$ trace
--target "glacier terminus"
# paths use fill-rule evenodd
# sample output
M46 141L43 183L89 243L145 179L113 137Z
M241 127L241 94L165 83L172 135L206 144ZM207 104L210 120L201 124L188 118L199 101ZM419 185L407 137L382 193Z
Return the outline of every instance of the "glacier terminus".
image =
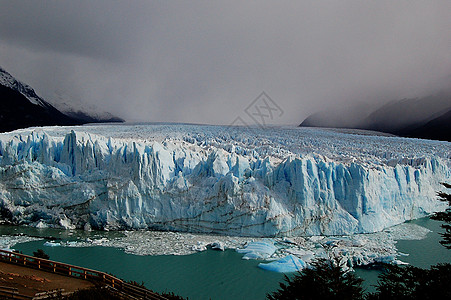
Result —
M0 134L0 211L3 219L15 224L24 224L36 227L56 227L112 230L129 229L145 229L243 236L266 237L328 235L346 235L358 233L370 233L445 209L446 205L436 199L436 192L440 190L440 182L449 181L451 173L451 143L386 136L369 135L364 132L327 129L284 127L255 128L178 124L123 124L115 125L28 128Z

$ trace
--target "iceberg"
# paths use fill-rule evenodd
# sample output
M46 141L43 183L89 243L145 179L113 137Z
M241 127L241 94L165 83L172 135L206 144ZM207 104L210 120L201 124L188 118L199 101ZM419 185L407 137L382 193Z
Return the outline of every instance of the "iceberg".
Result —
M284 273L300 271L306 267L307 266L305 262L296 256L292 255L288 255L284 257L279 259L279 260L268 263L260 263L257 267L270 271Z
M224 243L217 241L214 242L210 244L211 249L215 250L224 251L225 251L225 247Z
M237 127L196 125L162 124L125 125L64 126L23 129L0 134L0 206L2 217L12 223L43 227L99 229L107 230L141 229L261 237L287 237L321 235L342 235L377 232L389 227L445 209L446 204L436 200L436 192L441 189L440 182L450 180L451 143L416 139L350 134L324 129L287 127L255 128L251 131Z
M49 247L56 247L61 246L61 243L57 242L47 241L42 245Z
M235 250L239 253L244 254L243 259L266 259L270 257L274 254L277 249L278 248L274 246L274 242L270 241L260 241L258 242L251 242L247 244L245 248L239 249L241 248L239 248Z

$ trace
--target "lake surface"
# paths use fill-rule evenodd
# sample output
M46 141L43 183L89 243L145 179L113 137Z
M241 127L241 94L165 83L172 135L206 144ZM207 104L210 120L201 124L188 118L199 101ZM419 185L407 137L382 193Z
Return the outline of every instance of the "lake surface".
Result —
M399 251L409 255L398 257L401 261L406 262L414 266L424 268L428 268L432 265L439 263L451 263L451 250L448 250L439 243L441 237L439 233L444 231L440 226L441 222L429 219L429 218L417 219L409 222L427 228L431 231L424 240L399 240L397 243L397 247ZM361 278L365 279L364 286L369 291L375 291L374 285L377 283L377 276L379 275L379 271L375 270L357 269L356 272Z
M279 287L279 282L283 280L284 275L263 270L257 267L259 261L241 259L242 255L231 249L223 252L210 250L190 255L180 256L171 255L157 256L143 256L128 254L117 248L97 246L89 247L48 247L43 245L44 241L40 240L17 244L14 248L26 254L30 254L40 248L50 255L51 259L104 271L115 275L126 280L133 280L139 283L144 282L147 287L156 291L170 291L190 299L264 299L267 293L274 291ZM434 221L427 218L411 221L418 225L428 228L433 231L427 235L426 239L399 241L397 245L399 250L410 255L400 257L401 260L419 267L428 267L439 262L451 262L451 252L439 244L440 222ZM0 226L0 234L12 234L20 232L30 235L60 238L64 240L75 239L74 235L88 236L99 233L76 232L76 233L52 229L40 229L5 226ZM357 274L366 280L365 285L368 290L373 290L373 286L377 281L378 270L366 270L358 269ZM122 233L105 233L110 238Z

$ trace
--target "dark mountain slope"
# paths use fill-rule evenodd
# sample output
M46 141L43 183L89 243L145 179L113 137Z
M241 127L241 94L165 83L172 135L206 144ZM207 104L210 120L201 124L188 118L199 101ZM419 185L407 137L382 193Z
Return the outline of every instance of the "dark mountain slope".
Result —
M349 128L363 129L383 132L408 137L413 137L451 141L450 137L449 129L451 125L451 119L449 116L451 109L451 92L442 92L425 97L412 99L406 99L391 101L370 113L358 109L332 110L314 114L306 118L299 126L316 127Z
M435 118L441 115L446 111L451 108L451 95L444 93L438 93L438 94L416 99L404 99L396 101L392 101L373 112L359 125L360 128L392 133L394 134L405 135L409 132L411 128L415 128L423 125Z
M37 104L33 104L32 102L19 92L8 87L0 85L0 131L3 132L33 126L69 125L81 124L80 122L63 114L46 102Z
M87 123L112 122L123 122L123 120L108 113L99 114L97 113L87 113L82 111L63 113L37 95L31 87L17 80L10 74L0 67L0 132L11 131L16 129L34 126L71 125L79 125Z
M411 129L405 133L405 136L439 140L450 141L451 143L451 109L444 114L430 121L423 125L416 128Z

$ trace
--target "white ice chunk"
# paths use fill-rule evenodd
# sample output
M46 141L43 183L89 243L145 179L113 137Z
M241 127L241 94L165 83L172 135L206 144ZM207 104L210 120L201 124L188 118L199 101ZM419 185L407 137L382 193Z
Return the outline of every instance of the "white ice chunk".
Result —
M44 228L48 228L48 224L47 224L41 220L36 224L36 226L34 227L42 229Z
M205 243L198 241L197 244L192 246L192 250L198 252L206 251L207 249L207 245Z
M269 241L264 241L266 242L252 242L248 244L245 248L241 249L237 249L235 250L239 253L244 254L243 259L266 259L270 257L275 252L277 248L275 247L273 242Z
M54 247L61 246L61 243L57 242L47 241L44 243L44 246L50 247Z
M276 261L274 261L270 263L259 263L258 267L269 271L285 273L291 272L300 271L306 267L306 263L304 261L297 257L293 255L288 255Z
M222 242L216 241L210 244L210 245L212 249L216 250L225 251L225 246Z

